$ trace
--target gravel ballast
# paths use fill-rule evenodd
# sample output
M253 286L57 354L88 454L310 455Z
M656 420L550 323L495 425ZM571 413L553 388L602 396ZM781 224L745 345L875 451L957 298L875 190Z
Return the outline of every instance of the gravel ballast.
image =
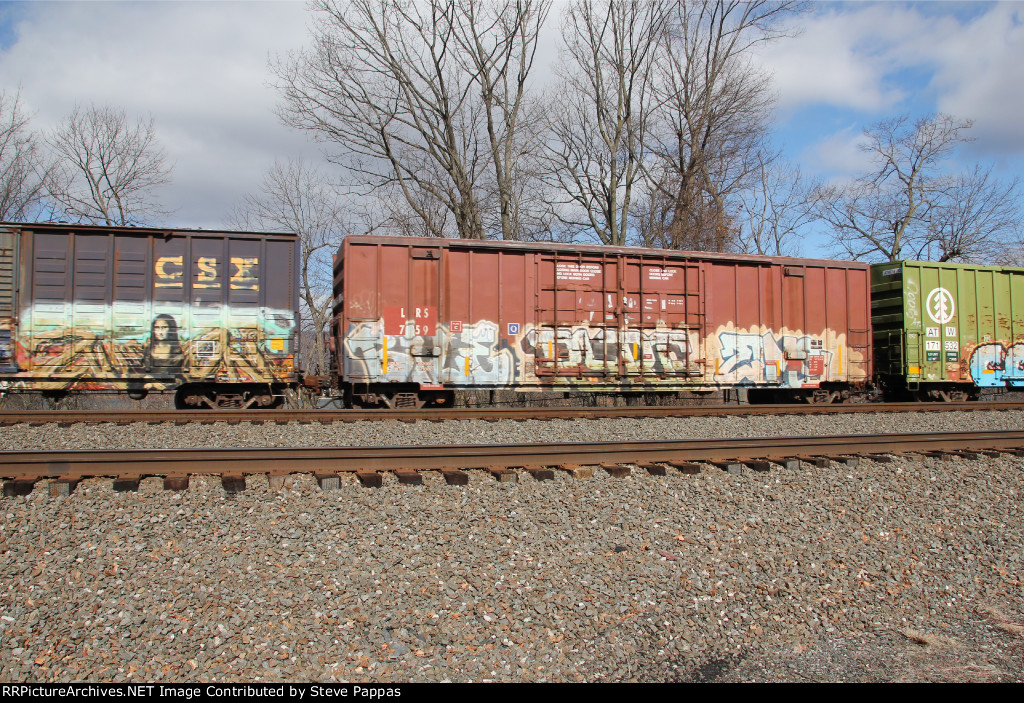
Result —
M298 447L533 443L538 442L578 442L786 436L807 436L887 433L940 432L976 429L1019 429L1024 426L1024 411L976 411L936 413L882 413L837 415L700 417L502 421L474 420L408 423L397 421L283 425L243 423L232 425L223 422L177 426L173 423L116 425L77 423L65 428L52 423L35 427L23 423L5 428L0 433L0 451L51 449L55 450L244 447Z
M1024 459L1005 455L981 460L913 458L843 467L730 474L707 466L700 475L612 477L598 470L593 478L538 482L522 471L516 483L499 483L484 472L471 471L468 487L447 486L439 474L428 473L423 486L401 486L390 474L381 489L366 489L346 475L339 490L321 492L312 476L295 475L276 491L263 476L249 477L246 492L226 495L216 477L195 477L185 492L163 491L160 479L146 479L138 493L114 493L109 479L87 479L67 498L51 498L44 481L27 497L0 500L0 680L227 681L709 681L1023 681L1024 529L1020 512ZM1020 428L1020 412L899 415L531 422L379 423L316 425L10 427L1 432L4 449L58 447L295 446L645 439Z

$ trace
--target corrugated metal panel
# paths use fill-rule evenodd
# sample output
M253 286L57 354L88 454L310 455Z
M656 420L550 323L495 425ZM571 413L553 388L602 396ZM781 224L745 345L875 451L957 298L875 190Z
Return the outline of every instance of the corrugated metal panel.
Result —
M35 224L26 226L24 300L21 325L17 333L25 354L25 367L15 381L52 390L125 387L137 381L165 386L184 381L295 381L299 346L297 270L299 261L298 238L293 235Z
M14 342L17 328L17 278L20 231L14 228L0 227L0 372L16 372L15 346Z
M0 228L0 317L7 316L14 316L16 311L16 302L15 298L16 286L17 258L19 234L17 230L6 228Z
M907 261L872 266L873 320L879 361L885 363L880 372L903 377L910 386L953 383L974 384L983 387L1024 387L1024 269L945 263Z

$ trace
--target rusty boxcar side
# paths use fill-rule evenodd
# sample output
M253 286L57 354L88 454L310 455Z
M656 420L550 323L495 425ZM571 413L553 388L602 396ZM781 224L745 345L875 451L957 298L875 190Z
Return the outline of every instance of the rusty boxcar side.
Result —
M334 382L355 404L448 404L456 389L577 390L600 392L703 391L743 387L762 399L832 400L867 384L871 376L869 267L861 263L619 248L386 237L348 237L335 262L335 306L331 335L337 358Z
M177 406L252 407L278 404L282 389L298 380L298 241L295 235L108 227L59 224L0 224L0 391L41 391L56 395L72 391L122 391L137 399L149 392L175 390Z

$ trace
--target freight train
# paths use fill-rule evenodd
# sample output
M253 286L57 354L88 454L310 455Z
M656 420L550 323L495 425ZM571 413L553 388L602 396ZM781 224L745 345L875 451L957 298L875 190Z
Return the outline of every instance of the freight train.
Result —
M151 392L174 392L176 407L277 407L287 391L302 386L355 407L448 407L458 391L495 390L589 394L740 393L753 402L838 402L854 398L949 400L976 398L981 389L1024 387L1024 269L916 262L869 265L856 262L553 244L358 236L347 237L334 259L333 311L328 338L330 373L303 377L300 367L299 243L295 235L42 224L0 224L0 392L35 391L57 396L70 392L122 392L138 399Z

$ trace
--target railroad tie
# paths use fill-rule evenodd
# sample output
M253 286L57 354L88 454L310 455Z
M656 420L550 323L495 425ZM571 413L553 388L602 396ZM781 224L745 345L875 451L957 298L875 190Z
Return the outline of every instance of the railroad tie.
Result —
M524 470L531 474L534 479L539 481L552 480L554 479L554 471L553 469L538 465L528 465L523 467Z
M745 459L741 459L740 462L747 467L756 472L770 472L771 462L765 460Z
M114 479L112 485L112 489L116 492L138 492L141 478L137 477L125 478L123 477Z
M631 471L630 467L620 464L602 463L601 466L608 474L614 478L622 478L630 475Z
M411 470L403 470L399 469L394 471L395 476L397 477L400 484L407 485L422 485L422 477L419 472Z
M375 488L381 487L383 484L383 476L381 473L373 471L357 471L356 476L364 487Z
M3 493L4 497L13 497L29 495L32 491L35 483L35 479L16 479L3 482Z
M801 467L801 463L799 458L794 458L782 458L772 459L771 462L776 464L787 470L799 470Z
M742 473L743 465L742 461L735 460L733 461L709 461L708 463L721 469L730 474L738 474Z
M441 472L445 480L448 485L468 485L469 480L469 476L465 471L450 469L442 469Z
M964 459L974 460L979 458L980 452L969 450L957 450L951 453L953 456L957 456Z
M575 464L561 464L556 466L556 468L567 473L572 477L578 479L593 478L594 472L592 467L585 467Z
M223 475L221 479L222 486L225 491L230 494L242 492L246 489L246 481L244 475Z
M341 481L340 476L336 473L325 472L323 473L315 473L314 475L321 490L327 491L340 489L340 485Z
M189 485L189 476L185 475L169 475L164 477L163 486L164 490L179 491L184 491L188 489Z
M666 468L663 464L647 463L637 463L638 468L642 469L647 471L649 475L656 476L665 476L667 472Z
M52 498L69 496L74 491L78 484L78 480L72 479L58 479L49 482L49 493Z
M518 482L518 474L514 471L505 467L486 467L486 469L498 482Z
M697 463L677 461L668 461L667 464L676 469L681 473L687 475L696 475L701 473L701 465Z

